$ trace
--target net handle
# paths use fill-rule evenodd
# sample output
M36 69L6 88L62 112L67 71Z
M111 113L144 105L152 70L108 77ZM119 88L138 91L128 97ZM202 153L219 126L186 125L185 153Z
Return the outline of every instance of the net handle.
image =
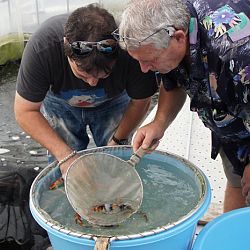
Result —
M95 244L94 250L108 250L110 245L110 237L97 237Z
M147 149L143 149L141 145L137 150L130 158L127 162L129 164L133 166L134 167L138 164L143 156L150 150L151 150L151 147L158 142L158 139L154 139L150 145Z

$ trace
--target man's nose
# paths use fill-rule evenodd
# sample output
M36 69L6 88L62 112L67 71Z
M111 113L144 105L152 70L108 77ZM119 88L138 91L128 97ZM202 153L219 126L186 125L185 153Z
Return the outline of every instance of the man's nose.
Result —
M87 79L88 84L92 86L93 84L95 86L98 82L99 79L98 78L94 78L92 77Z
M146 73L152 69L152 65L151 65L147 63L141 62L139 60L140 67L142 72L145 73Z

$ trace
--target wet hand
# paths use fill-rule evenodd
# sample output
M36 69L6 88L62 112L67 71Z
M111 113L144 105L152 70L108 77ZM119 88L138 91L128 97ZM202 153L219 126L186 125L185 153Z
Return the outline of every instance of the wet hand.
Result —
M61 173L62 176L53 182L51 184L49 187L50 190L53 190L59 188L64 185L65 176L68 169L75 160L81 156L78 154L76 154L70 158L59 166Z

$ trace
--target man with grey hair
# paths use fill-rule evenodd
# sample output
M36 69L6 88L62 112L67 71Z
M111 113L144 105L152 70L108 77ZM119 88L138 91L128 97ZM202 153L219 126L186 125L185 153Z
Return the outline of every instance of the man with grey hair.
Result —
M222 0L193 0L189 1L175 0L139 0L130 2L123 14L119 29L112 33L133 58L138 59L142 72L155 71L161 73L163 83L160 89L158 108L156 115L153 121L139 129L134 139L133 147L135 151L140 145L147 149L154 139L161 139L165 131L174 119L185 101L185 96L187 93L191 100L190 109L197 112L204 125L212 131L212 151L211 156L214 160L219 152L221 156L226 176L228 180L226 190L224 204L224 211L232 210L249 204L250 190L250 94L250 7L249 0L236 0L232 1Z

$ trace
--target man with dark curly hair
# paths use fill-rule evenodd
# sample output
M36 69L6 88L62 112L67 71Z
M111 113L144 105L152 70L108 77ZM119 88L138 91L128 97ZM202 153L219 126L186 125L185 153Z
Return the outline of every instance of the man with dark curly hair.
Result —
M132 133L142 120L148 110L151 98L157 89L154 73L142 73L138 62L129 56L127 52L121 50L117 42L110 33L118 27L113 17L107 10L92 4L77 9L69 15L65 14L53 17L42 24L27 43L22 59L17 81L17 88L15 100L15 113L17 122L31 137L45 147L48 151L58 162L63 175L72 161L78 157L76 152L87 148L89 141L87 130L87 125L92 133L94 142L98 146L122 144L128 144Z

